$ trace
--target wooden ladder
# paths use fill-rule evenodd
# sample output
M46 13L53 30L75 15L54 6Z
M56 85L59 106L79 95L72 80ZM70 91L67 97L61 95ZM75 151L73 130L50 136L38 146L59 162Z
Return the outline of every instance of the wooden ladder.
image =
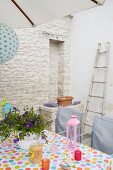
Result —
M89 92L88 98L87 100L85 112L83 121L84 127L84 129L86 125L87 126L92 127L93 123L93 120L96 114L97 115L104 116L104 110L105 112L104 106L105 108L106 91L107 85L108 69L109 51L110 47L110 43L108 41L106 44L106 50L104 51L100 50L102 49L102 47L101 43L98 43L98 46L95 61L93 71L90 87ZM96 76L99 75L99 72L100 70L103 75L103 80L96 80ZM97 89L98 91L99 87L102 93L100 94L95 94L95 93ZM103 58L104 62L104 64L100 64ZM100 103L100 107L98 107L98 103ZM93 105L93 109L91 108Z

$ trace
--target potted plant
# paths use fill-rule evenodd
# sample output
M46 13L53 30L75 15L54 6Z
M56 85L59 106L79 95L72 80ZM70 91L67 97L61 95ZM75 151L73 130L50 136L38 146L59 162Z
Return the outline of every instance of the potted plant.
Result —
M0 136L2 137L2 141L6 140L12 133L13 135L15 131L16 133L16 138L14 138L14 142L25 140L23 139L27 136L29 136L30 138L31 134L34 134L40 136L44 139L46 140L47 139L45 134L44 131L44 130L51 122L45 119L41 114L37 113L36 112L33 108L28 108L28 105L25 109L24 107L24 113L22 114L20 114L20 112L17 108L13 107L12 112L7 113L5 119L1 120L0 125Z

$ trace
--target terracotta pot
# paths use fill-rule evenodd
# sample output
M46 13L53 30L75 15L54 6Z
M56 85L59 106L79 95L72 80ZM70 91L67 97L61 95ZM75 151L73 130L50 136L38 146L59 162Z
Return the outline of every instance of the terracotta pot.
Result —
M57 100L58 105L61 106L65 107L71 105L72 105L72 101L73 97L71 96L61 96L63 97L58 97Z

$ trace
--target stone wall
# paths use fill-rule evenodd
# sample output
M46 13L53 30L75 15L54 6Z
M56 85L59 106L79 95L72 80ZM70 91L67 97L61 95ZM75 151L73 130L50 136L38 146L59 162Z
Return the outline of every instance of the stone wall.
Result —
M0 98L7 98L11 104L21 108L27 105L37 107L37 105L51 100L55 100L59 95L69 95L70 81L70 26L71 20L68 16L67 18L60 19L50 23L38 26L38 27L23 29L16 30L19 37L20 42L20 46L17 54L13 59L6 63L0 66ZM53 53L55 48L55 54Z

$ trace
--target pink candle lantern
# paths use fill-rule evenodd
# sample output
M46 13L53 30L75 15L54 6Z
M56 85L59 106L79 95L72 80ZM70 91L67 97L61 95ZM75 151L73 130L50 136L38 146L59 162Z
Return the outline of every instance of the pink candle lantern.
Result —
M74 151L76 148L76 143L77 131L77 127L80 123L81 122L77 119L76 115L72 115L71 118L67 123L67 149L71 151Z

